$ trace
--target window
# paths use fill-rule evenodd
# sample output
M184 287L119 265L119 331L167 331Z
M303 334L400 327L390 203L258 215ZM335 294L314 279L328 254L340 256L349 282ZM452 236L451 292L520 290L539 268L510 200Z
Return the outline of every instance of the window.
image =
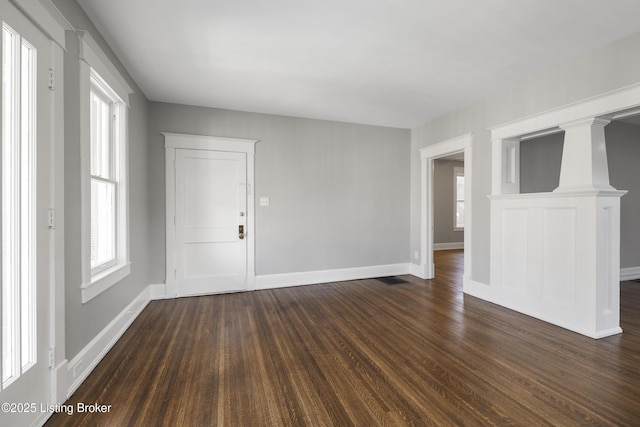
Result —
M1 287L1 333L2 363L0 369L2 373L0 389L4 389L36 363L37 334L36 295L36 152L36 49L10 27L2 23L2 142L0 151L1 235L0 279Z
M83 174L83 199L82 234L83 272L82 301L86 302L130 274L128 219L127 145L128 141L127 128L128 96L132 91L91 37L85 32L80 32L81 113L82 162Z
M462 231L464 228L464 167L455 167L454 170L454 231Z
M90 239L91 261L91 269L92 275L111 267L117 262L116 258L117 228L116 220L118 208L116 198L120 165L115 156L118 140L116 130L118 125L117 100L110 93L110 88L101 84L96 76L91 74L90 101L90 115L91 211Z

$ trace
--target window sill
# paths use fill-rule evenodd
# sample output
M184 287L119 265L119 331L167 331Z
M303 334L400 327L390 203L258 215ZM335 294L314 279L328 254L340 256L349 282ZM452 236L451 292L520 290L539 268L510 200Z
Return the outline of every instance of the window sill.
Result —
M464 230L464 228L463 227L459 227L459 228L454 227L453 230L453 231L458 232L463 232Z
M82 287L82 302L83 304L89 301L126 277L131 273L131 262L120 264L118 264L91 277L91 283Z

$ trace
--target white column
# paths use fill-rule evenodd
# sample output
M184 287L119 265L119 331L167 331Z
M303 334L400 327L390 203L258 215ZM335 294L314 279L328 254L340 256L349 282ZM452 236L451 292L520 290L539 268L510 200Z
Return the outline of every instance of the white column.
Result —
M559 187L554 191L599 190L614 190L609 181L604 128L610 121L591 117L590 119L559 125L565 132Z
M554 192L567 198L578 197L589 203L578 209L577 233L583 243L577 252L576 265L581 270L590 272L578 282L578 292L587 298L589 302L585 308L585 327L591 330L588 335L598 338L621 332L619 325L620 221L620 198L627 191L618 191L610 185L607 158L604 127L611 121L595 118L592 118L559 125L565 132L559 187Z

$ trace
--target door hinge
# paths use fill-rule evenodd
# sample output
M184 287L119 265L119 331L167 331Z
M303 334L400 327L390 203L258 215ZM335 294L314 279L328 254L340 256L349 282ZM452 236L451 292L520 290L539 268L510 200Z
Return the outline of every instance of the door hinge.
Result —
M177 269L174 269L174 278L177 278Z
M49 82L48 86L50 90L55 90L55 74L54 70L50 68L49 71Z
M49 368L53 368L55 365L55 348L50 348L49 351Z
M53 229L54 227L55 229L55 210L53 209L49 209L48 214L48 227Z

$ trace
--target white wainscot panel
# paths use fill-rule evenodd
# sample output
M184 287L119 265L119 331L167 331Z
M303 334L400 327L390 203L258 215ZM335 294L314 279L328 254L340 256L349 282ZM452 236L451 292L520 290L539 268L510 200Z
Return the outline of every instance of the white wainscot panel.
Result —
M542 297L544 301L551 304L574 308L576 304L576 256L578 245L576 229L577 225L577 208L556 208L554 209L544 209L542 230L543 242L543 270Z
M613 191L576 192L525 194L491 196L491 288L477 296L590 337L599 338L621 332L619 325L619 248L619 199L623 192Z
M501 285L503 289L520 294L525 294L527 286L527 267L528 241L527 237L528 233L528 209L518 208L514 209L508 208L502 209L502 255L503 261L501 264Z

